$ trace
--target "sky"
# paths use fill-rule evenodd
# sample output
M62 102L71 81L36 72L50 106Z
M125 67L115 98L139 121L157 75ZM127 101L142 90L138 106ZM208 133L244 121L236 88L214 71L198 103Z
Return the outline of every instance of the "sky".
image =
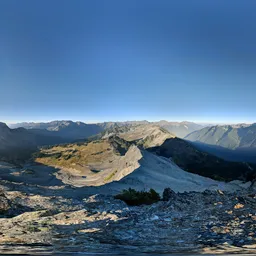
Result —
M25 121L78 120L87 122L135 120L163 120L231 123L242 122L256 122L256 111L256 4L256 0L208 0L160 0L75 0L46 0L42 1L28 0L0 0L0 120L9 123Z

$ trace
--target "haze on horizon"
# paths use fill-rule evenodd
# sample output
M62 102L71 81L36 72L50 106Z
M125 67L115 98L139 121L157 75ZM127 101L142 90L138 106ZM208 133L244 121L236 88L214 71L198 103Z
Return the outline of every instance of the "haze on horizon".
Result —
M189 1L164 1L140 0L120 1L114 0L106 1L63 1L3 0L0 4L0 32L1 36L0 47L0 87L1 91L0 112L0 120L9 123L28 121L78 120L90 123L108 121L147 120L191 121L209 123L255 123L256 68L256 30L255 1L205 1L201 0Z

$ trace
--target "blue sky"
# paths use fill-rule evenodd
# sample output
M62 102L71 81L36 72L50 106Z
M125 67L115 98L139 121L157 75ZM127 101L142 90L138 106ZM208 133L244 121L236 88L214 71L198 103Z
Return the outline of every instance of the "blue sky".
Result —
M216 0L186 0L169 1L135 0L100 0L86 1L46 0L42 1L26 0L1 0L0 5L0 120L6 122L29 121L45 121L59 119L83 120L88 122L116 120L185 120L207 122L255 122L256 96L256 1Z

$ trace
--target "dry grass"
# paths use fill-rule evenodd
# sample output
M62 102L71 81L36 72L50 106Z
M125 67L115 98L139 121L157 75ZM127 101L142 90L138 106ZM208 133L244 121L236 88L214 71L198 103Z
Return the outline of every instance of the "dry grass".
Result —
M109 158L113 155L113 148L107 140L103 140L101 141L97 141L91 142L87 144L86 143L81 145L75 144L70 144L63 146L55 146L48 149L42 149L35 157L36 162L51 166L71 168L80 169L91 163L99 163Z

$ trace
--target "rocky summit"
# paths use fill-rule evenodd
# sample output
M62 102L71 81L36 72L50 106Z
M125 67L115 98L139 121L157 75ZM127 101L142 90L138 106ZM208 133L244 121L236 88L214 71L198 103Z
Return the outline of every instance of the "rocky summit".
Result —
M225 253L229 252L252 253L256 250L256 235L255 231L256 223L256 191L251 188L234 192L213 191L176 193L169 187L163 193L163 200L151 205L133 206L126 205L123 201L115 199L111 196L98 194L92 195L75 196L70 193L64 196L56 187L52 187L48 193L43 193L44 187L26 187L1 181L1 191L0 201L1 213L0 252L20 252L38 254L42 253L95 252L106 253L112 251L122 251L134 253L146 252L163 253L172 252Z

